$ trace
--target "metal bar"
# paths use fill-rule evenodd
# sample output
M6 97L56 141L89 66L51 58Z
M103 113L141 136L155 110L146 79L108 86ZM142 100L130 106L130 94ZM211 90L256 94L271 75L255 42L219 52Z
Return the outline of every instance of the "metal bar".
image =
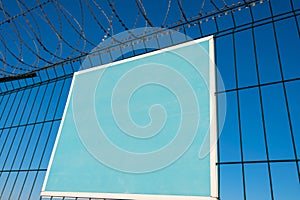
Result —
M246 187L244 163L243 150L243 140L241 122L240 104L239 91L238 89L236 92L237 109L238 119L239 141L240 143L240 152L241 160L242 176L242 180L243 192L244 200L246 200ZM234 67L235 75L235 79L236 87L238 87L238 76L237 65L236 46L235 38L235 34L233 31L232 37L233 47Z
M287 113L290 132L294 154L295 159L298 159L295 141L294 134L293 125L291 121L290 110L287 95L285 82L284 81L282 82L284 97L285 105ZM275 22L272 21L273 32L275 40L275 43L277 54L279 64L281 80L285 80L284 76L282 63L281 58L278 41L278 38L276 30ZM299 164L300 163L296 162L296 166L298 174L298 180L300 183L300 169ZM271 2L269 2L269 6L271 14L272 17L273 15L273 14Z

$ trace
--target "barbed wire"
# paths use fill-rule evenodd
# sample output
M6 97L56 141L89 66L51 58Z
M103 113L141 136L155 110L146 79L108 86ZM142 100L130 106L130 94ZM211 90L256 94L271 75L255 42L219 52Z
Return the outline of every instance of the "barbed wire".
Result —
M229 8L239 6L239 9L256 2L261 3L268 0L256 0L248 1L236 0L234 4L229 4L224 0L220 0L219 2L202 0L199 5L199 13L193 15L185 10L186 4L191 2L176 0L175 3L170 0L160 1L161 6L165 6L165 10L156 10L164 14L159 25L156 23L160 20L154 18L147 14L150 8L144 1L140 0L129 0L131 7L126 9L120 9L122 1L109 0L105 1L89 0L77 0L71 1L49 0L45 1L37 0L33 3L29 3L21 0L7 1L0 1L0 78L20 75L47 68L85 56L100 43L118 33L123 31L146 26L171 28L176 27L176 31L180 29L180 24L186 24L192 27L194 19L198 19L203 23L221 16L220 12L228 10ZM144 35L136 35L130 32L131 36L127 40L134 40L133 45L145 40ZM131 45L125 41L113 41L118 44ZM219 13L216 17L213 13ZM174 18L175 13L178 17ZM14 9L7 9L13 7ZM172 19L170 16L172 12Z

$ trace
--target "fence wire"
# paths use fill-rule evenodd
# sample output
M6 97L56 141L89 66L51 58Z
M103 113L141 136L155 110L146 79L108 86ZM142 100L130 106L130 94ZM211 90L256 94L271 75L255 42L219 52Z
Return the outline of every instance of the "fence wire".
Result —
M146 47L136 52L135 47L145 44L147 37L154 41L158 49L184 42L188 39L172 39L172 30L180 31L195 39L213 35L215 39L216 63L225 84L225 90L217 88L217 98L226 92L227 104L227 114L224 127L221 131L218 147L219 196L221 200L244 199L296 199L300 194L300 116L300 68L299 64L300 40L300 2L296 0L262 0L242 1L216 0L193 2L196 10L188 12L186 8L191 2L176 0L163 1L160 12L161 18L153 17L153 11L146 1L132 1L132 14L125 13L121 8L122 1L112 1L78 0L70 6L71 1L60 1L54 0L29 2L18 1L1 2L0 33L0 114L0 199L40 199L40 193L72 79L73 73L78 70L89 51L108 38L122 31L145 26L167 27L170 31L151 33L130 38L99 49L95 54L103 65L113 61L113 53L129 47L131 52L120 59L137 55L155 50ZM50 197L45 199L83 199L66 197Z

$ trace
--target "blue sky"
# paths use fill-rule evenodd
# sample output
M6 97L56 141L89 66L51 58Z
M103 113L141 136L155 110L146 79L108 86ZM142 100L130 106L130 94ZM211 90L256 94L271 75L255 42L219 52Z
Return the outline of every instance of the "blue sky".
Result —
M290 199L300 195L299 176L295 159L299 159L300 151L300 125L299 121L300 81L299 57L300 47L299 33L300 19L299 15L300 3L296 0L292 1L297 16L260 26L253 29L239 30L234 34L221 35L227 33L226 29L234 25L239 26L251 21L250 9L244 9L233 14L236 20L232 20L231 13L216 19L220 33L216 39L216 63L225 84L227 103L227 114L224 127L220 133L220 162L232 162L232 164L220 164L220 194L222 199L242 199L245 191L247 199L271 199L272 190L275 199ZM63 111L71 81L69 78L61 80L16 93L1 95L0 138L0 190L5 198L14 189L12 195L18 196L21 189L24 199L31 192L33 196L37 197L45 174L44 170L37 173L16 172L10 173L1 171L15 169L46 169ZM79 2L72 4L70 0L62 3L80 24L84 23L84 30L90 42L85 47L82 39L74 30L67 20L62 20L63 25L62 32L67 42L78 49L88 52L103 39L103 32L92 18L89 10L83 0L84 20L82 22ZM30 65L46 66L50 64L40 59L37 64L34 48L33 34L26 25L25 18L20 18L16 21L23 39L29 46L23 45L22 58ZM15 57L10 53L4 50L5 44L0 44L0 51L7 56L7 60L13 65L18 63L16 57L20 56L20 49L14 44L19 42L11 24L3 24L1 34L10 50L16 53ZM33 18L28 14L28 18L35 28L40 27L41 41L54 53L58 47L57 38L51 28L45 20L37 20L38 26L34 24ZM144 1L147 14L154 25L160 26L164 19L164 13L168 6L168 0L157 3L150 1ZM130 8L134 1L125 1L117 0L115 4L115 8L122 19L129 28L133 27L136 18L137 8L130 12ZM256 21L271 16L268 1L250 8ZM291 10L290 1L276 1L272 0L273 16ZM202 2L192 3L184 1L182 5L188 17L197 15ZM180 11L175 1L172 1L169 17L164 21L168 24L180 20ZM55 13L53 4L44 7L46 12L54 26L59 30L60 24ZM203 35L209 35L216 32L215 21L202 22ZM67 43L62 43L63 47L60 55L58 48L56 55L64 58L71 54L75 56L80 54L70 48ZM6 9L12 14L16 14L20 11L16 3L4 3ZM60 61L61 59L41 50L41 56L52 62ZM114 33L122 32L124 29L114 15L113 21ZM200 37L198 27L186 29L188 34L192 37ZM108 24L105 18L94 5L93 9L99 18L106 28ZM55 73L64 74L63 70L59 67L53 71L48 71L50 77L56 77ZM269 165L265 162L254 162L267 160L266 149L270 160L287 160L287 162L273 162ZM111 12L110 8L106 2L101 5L107 13ZM43 81L49 79L44 72L39 72L40 77ZM145 25L145 21L141 17L136 26L141 27ZM209 10L213 9L211 4L205 3L205 9ZM13 86L1 84L2 91ZM35 2L25 2L29 7L35 5ZM243 167L239 163L242 159L247 162ZM214 2L218 5L222 4L222 0ZM225 0L229 5L235 1ZM42 11L37 11L36 15L42 15ZM66 73L70 72L70 67L66 67ZM72 24L80 30L73 20ZM265 84L258 88L258 83ZM0 20L5 20L2 14ZM79 64L73 66L78 69ZM243 176L245 185L243 189ZM31 82L40 81L36 79ZM272 189L270 184L270 174ZM282 80L286 81L283 85ZM31 186L36 183L35 187Z

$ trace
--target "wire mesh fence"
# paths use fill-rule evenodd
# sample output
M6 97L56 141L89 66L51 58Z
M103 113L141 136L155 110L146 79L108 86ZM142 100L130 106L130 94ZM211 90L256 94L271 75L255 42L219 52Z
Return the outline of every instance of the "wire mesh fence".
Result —
M225 90L221 90L218 86L216 96L226 93L227 103L227 113L224 127L220 132L218 144L219 197L221 199L296 199L300 194L300 125L299 121L300 105L300 68L299 64L300 40L300 4L298 0L276 1L258 0L237 2L225 0L200 4L201 14L193 15L186 11L186 3L179 1L166 1L166 11L162 16L163 21L159 25L168 28L169 31L152 33L131 38L100 49L95 54L102 64L113 62L113 52L127 48L131 51L119 60L155 50L147 47L147 37L151 37L158 49L185 42L188 38L173 38L172 30L179 31L195 39L214 34L215 42L216 63L225 85ZM79 69L87 53L96 46L99 37L92 41L89 28L83 28L89 26L88 19L94 18L94 23L102 32L100 40L104 40L117 32L145 25L152 26L157 24L147 7L146 2L135 1L137 14L124 19L116 2L109 1L105 6L95 1L78 1L76 16L66 4L56 1L39 2L35 5L30 5L20 1L15 1L22 12L12 14L14 10L4 9L5 4L1 4L4 18L0 24L2 41L1 58L2 64L0 90L0 199L39 199L42 186L50 156L58 130L72 79L73 73ZM48 38L46 31L50 28L56 37L56 43L51 46L51 36ZM14 34L20 35L27 30L28 36L11 38L8 30L13 30ZM175 24L173 8L176 3L179 14L179 19ZM69 37L63 26L71 27L76 37ZM48 197L52 199L82 199L65 197ZM137 45L144 45L143 50L135 51ZM118 23L114 24L112 18L117 19ZM108 9L111 15L104 14ZM25 37L29 40L37 42L26 42ZM48 17L55 13L55 17Z

